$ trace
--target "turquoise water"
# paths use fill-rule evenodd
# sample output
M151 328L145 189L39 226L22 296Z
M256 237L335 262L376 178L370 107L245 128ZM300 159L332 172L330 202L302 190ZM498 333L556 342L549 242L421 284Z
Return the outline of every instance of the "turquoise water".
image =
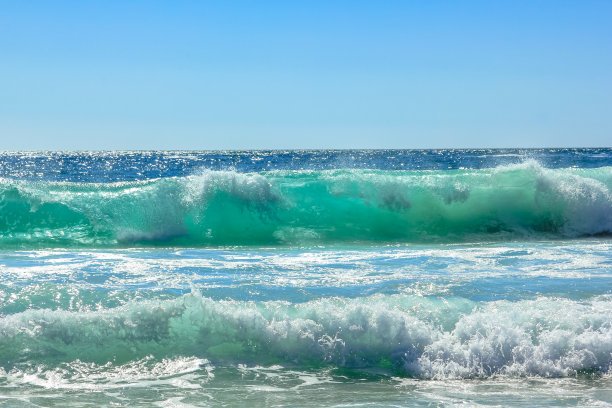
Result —
M307 170L282 170L254 173L202 170L190 176L110 183L85 183L4 179L0 184L0 247L24 249L46 247L110 247L155 246L208 247L234 245L296 245L345 243L410 242L481 242L522 239L571 238L611 233L612 227L611 194L612 168L576 169L545 169L533 159L523 163L478 170L415 171L346 169L317 171Z
M610 150L579 150L526 152L443 151L432 159L431 152L329 152L261 153L144 153L134 159L134 153L61 154L59 170L44 161L45 155L5 154L0 194L0 406L552 406L612 406L612 216ZM257 169L260 156L272 163ZM232 162L227 168L215 168L216 162Z

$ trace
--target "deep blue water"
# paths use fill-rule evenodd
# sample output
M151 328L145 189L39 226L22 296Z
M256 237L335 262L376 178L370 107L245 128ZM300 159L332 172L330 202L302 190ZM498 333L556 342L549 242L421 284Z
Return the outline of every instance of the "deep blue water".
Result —
M390 170L437 170L480 169L520 163L532 158L547 168L593 168L609 166L612 159L612 148L556 148L552 149L479 149L395 150L319 150L255 151L196 151L58 152L0 152L0 177L16 179L58 181L85 182L89 183L143 180L164 177L183 177L203 169L216 170L234 170L240 172L258 172L276 170L326 170L344 168Z

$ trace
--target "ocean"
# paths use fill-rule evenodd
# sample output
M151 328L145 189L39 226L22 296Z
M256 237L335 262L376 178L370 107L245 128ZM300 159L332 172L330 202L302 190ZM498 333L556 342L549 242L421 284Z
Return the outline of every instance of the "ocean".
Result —
M135 406L186 407L223 406L398 406L599 407L612 405L612 148L584 149L529 149L133 152L2 152L0 158L0 407L66 407Z

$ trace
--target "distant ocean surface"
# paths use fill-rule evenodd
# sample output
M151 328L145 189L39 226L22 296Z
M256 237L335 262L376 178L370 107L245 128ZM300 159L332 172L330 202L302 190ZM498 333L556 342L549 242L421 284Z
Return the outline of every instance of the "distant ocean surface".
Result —
M163 407L238 406L612 406L612 148L585 149L525 149L153 152L2 152L0 160L0 407L158 406Z

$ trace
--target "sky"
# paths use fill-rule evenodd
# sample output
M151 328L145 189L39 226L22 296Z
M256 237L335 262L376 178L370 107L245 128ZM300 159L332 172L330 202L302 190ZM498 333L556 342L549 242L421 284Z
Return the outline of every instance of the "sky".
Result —
M358 1L60 1L0 1L0 150L124 150L175 149L185 150L240 149L529 147L611 147L612 135L612 1Z

